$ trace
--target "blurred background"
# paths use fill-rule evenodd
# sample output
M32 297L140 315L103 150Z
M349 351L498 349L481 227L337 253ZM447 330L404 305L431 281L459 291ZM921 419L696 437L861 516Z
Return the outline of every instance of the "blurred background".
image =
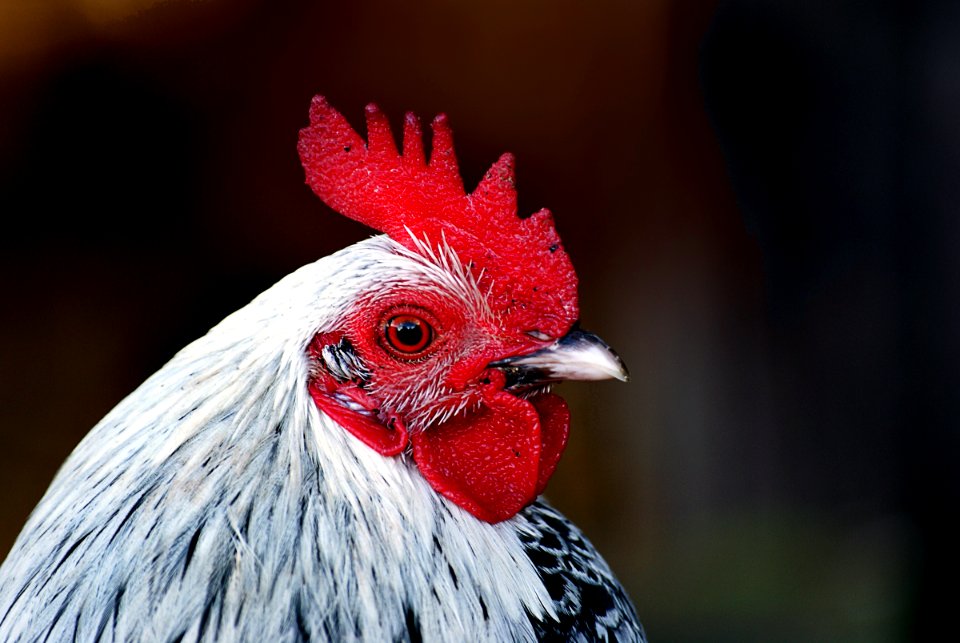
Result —
M954 609L959 481L955 460L960 379L960 216L960 4L927 0L694 0L331 2L244 0L0 0L0 555L4 555L65 456L99 418L179 349L292 269L367 236L371 231L326 209L304 184L295 146L312 95L322 93L359 127L365 102L377 101L398 125L404 110L450 115L468 187L504 149L517 154L521 211L550 207L581 278L583 324L604 336L632 368L632 382L564 385L575 416L570 446L547 495L588 533L627 587L653 641L897 641L933 639Z

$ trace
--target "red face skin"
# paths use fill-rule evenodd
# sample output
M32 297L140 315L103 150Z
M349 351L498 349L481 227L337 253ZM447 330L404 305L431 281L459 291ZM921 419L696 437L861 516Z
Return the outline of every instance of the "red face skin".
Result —
M309 389L319 408L361 441L385 456L399 455L411 444L413 456L423 476L438 492L484 521L495 522L510 518L541 494L566 444L570 417L565 402L556 395L540 392L525 400L505 390L504 372L487 366L493 361L538 350L551 342L535 340L524 333L512 333L467 309L461 301L414 290L396 293L387 299L361 303L347 319L342 332L320 334L309 349L318 363ZM346 337L370 374L364 381L339 382L325 369L319 355L325 345L336 344ZM423 346L404 347L389 331L389 321L398 317L407 320L420 320L427 339ZM344 405L345 399L365 410L359 411Z

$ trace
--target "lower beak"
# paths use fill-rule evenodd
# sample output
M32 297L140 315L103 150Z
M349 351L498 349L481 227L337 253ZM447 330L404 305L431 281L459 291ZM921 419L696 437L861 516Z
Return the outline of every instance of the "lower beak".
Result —
M629 376L625 365L619 356L599 337L575 326L569 333L552 345L527 355L516 356L493 362L488 366L502 370L507 375L507 387L532 385L565 380L602 380L612 378L627 382Z

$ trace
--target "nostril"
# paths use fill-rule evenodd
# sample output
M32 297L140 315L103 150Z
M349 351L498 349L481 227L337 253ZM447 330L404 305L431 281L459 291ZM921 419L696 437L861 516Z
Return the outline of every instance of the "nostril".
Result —
M539 341L552 341L556 339L541 331L537 330L530 330L525 333L529 336Z

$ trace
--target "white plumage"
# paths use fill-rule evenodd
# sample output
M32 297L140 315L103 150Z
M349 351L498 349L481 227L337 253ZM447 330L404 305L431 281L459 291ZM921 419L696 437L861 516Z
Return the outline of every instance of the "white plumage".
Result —
M387 459L361 443L318 410L305 385L311 367L305 350L316 333L336 329L352 303L402 284L474 300L481 311L485 296L452 254L416 254L384 236L369 239L294 272L186 348L109 413L77 447L30 518L0 571L0 641L160 641L427 640L432 641L531 640L564 630L571 638L641 640L643 636L629 603L605 564L568 522L540 502L507 521L488 525L444 498L425 481L407 455ZM605 612L584 616L600 593Z

